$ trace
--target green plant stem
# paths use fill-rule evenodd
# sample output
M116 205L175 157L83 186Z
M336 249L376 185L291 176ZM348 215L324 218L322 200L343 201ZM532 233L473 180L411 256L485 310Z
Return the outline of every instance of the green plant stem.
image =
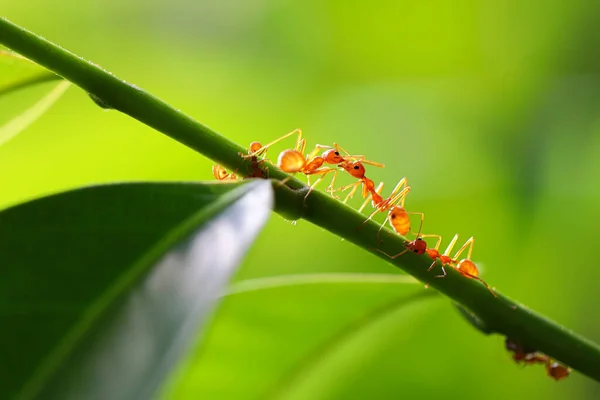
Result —
M80 87L105 105L120 111L163 133L219 163L244 175L250 163L238 155L246 149L234 143L141 89L117 78L101 68L4 19L0 19L0 43L45 67ZM475 314L484 323L486 332L494 332L506 335L559 360L595 380L600 381L600 347L588 340L500 294L496 298L480 283L464 277L451 268L446 268L449 274L443 279L434 278L440 273L438 266L434 271L426 272L431 261L425 256L417 256L410 253L392 260L377 251L372 253L391 263L443 293ZM307 220L367 250L378 248L390 254L398 253L402 248L405 239L388 231L382 234L383 245L377 241L377 224L371 222L358 229L364 220L364 216L326 195L316 191L310 194L303 209L303 199L308 189L298 180L292 179L286 184L298 190L293 191L275 182L277 211L289 218L301 216ZM269 177L280 179L288 176L273 166L269 166Z

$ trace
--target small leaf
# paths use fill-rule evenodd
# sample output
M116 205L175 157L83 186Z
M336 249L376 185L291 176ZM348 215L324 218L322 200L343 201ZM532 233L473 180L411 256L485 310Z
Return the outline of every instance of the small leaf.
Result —
M65 92L71 84L67 81L62 81L57 85L45 96L29 108L0 127L0 146L4 145L28 127L45 113Z
M161 397L167 399L218 399L222 398L275 399L298 392L311 394L300 398L331 398L326 396L317 396L305 388L305 383L312 380L313 371L319 370L318 377L324 385L342 385L344 368L329 369L329 361L347 356L346 362L355 365L360 363L360 357L355 348L348 350L347 344L356 340L361 341L363 348L377 344L382 336L372 335L372 329L377 328L381 321L393 319L392 325L410 334L414 325L410 318L392 318L405 308L410 309L414 303L426 296L436 295L436 291L426 290L411 277L400 274L364 274L336 273L269 277L237 282L231 286L206 337L165 388Z
M45 398L76 399L146 399L151 397L197 332L197 326L209 316L212 304L269 214L272 204L272 190L269 181L254 181L245 184L137 183L100 186L66 192L29 202L0 212L0 312L3 328L0 332L0 398L11 398L19 391L19 398L34 398L42 392Z
M0 96L28 87L36 85L40 83L58 80L63 78L53 73L25 58L15 53L0 48Z

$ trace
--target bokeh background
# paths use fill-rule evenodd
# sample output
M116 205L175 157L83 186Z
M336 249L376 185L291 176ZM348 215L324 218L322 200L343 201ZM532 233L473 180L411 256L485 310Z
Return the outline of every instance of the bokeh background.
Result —
M310 145L339 143L352 152L386 164L385 170L369 169L372 179L386 182L388 192L405 175L413 188L406 206L426 213L426 232L477 237L473 257L482 267L482 276L495 288L595 341L600 341L600 320L598 316L600 271L594 250L600 233L600 35L600 4L596 1L406 1L362 2L255 0L190 1L186 0L64 1L60 5L42 0L3 3L3 13L11 20L38 33L160 97L242 145L254 140L267 142L295 128L302 128ZM417 303L367 334L344 359L325 368L316 356L312 358L317 375L331 380L327 390L313 389L326 398L383 398L598 399L600 385L576 373L558 384L546 377L542 367L518 368L504 350L501 336L485 337L466 323L448 300L442 297ZM0 150L0 206L4 206L49 193L93 183L132 180L211 180L211 161L124 115L99 109L79 90L73 87L45 116ZM382 285L379 298L358 285L347 288L277 290L226 299L216 314L207 342L194 350L165 393L165 398L255 398L303 359L297 354L313 350L330 338L329 323L362 314L383 297L392 298L397 289ZM235 279L313 272L345 272L402 273L390 265L331 234L302 221L295 225L274 214ZM0 122L4 121L49 89L49 85L0 99ZM293 139L273 152L292 145Z

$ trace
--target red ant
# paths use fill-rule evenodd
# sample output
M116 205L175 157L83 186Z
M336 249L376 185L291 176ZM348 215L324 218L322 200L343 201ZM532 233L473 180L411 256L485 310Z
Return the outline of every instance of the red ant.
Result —
M213 165L212 170L213 175L217 180L222 181L237 181L238 179L237 175L234 173L227 173L226 169L220 165Z
M302 132L299 128L265 145L243 157L254 157L274 144L294 134L298 135L294 149L289 149L285 150L280 153L277 161L277 165L282 171L290 173L295 173L299 172L307 176L309 188L306 198L316 185L330 172L334 172L334 176L327 190L333 195L333 186L337 173L336 168L323 167L324 164L330 164L340 166L344 168L352 168L359 159L363 163L381 167L385 165L373 162L364 159L364 156L356 155L351 155L345 150L335 143L333 149L329 146L317 145L313 151L305 156L306 139L302 138ZM310 183L310 175L321 175L314 183ZM318 152L327 149L321 156L317 156ZM342 156L339 151L343 151L346 155Z
M540 363L545 365L546 371L549 376L558 381L567 377L570 375L570 369L567 367L557 362L553 362L549 357L532 349L526 348L516 341L507 337L505 340L505 346L508 351L513 353L512 356L513 360L518 363L523 362L526 364L531 364Z
M268 174L268 170L263 170L259 165L265 161L264 159L259 160L257 156L251 156L251 164L248 170L249 174L242 179L255 178L267 178ZM213 165L212 170L213 176L220 181L235 181L239 180L238 176L234 173L228 173L224 167L220 165ZM262 145L258 142L252 142L249 147L249 154L256 152L259 155L266 155L266 149L262 149ZM241 157L246 157L246 154L240 153Z
M516 341L512 339L507 337L505 340L505 346L508 351L513 353L512 356L513 360L517 363L534 364L536 363L547 364L550 360L548 356L542 354L537 351L532 349L526 348Z
M429 271L435 266L436 258L439 258L442 265L442 269L443 275L437 276L442 278L447 275L444 267L444 263L453 267L460 273L467 278L478 280L497 298L497 295L489 286L485 281L478 277L479 271L476 265L471 260L474 241L474 237L469 238L461 248L456 253L451 259L449 255L453 248L457 240L459 235L456 234L443 254L440 255L438 249L442 239L440 235L434 249L427 249L427 253L434 261L427 271ZM458 259L460 255L468 246L467 258L459 260ZM435 237L435 235L431 235L431 237Z
M440 254L439 249L442 239L440 235L420 235L422 224L415 240L404 243L405 249L399 253L392 256L379 249L374 249L393 259L394 259L410 251L418 255L427 254L433 261L427 271L433 269L439 258L443 274L435 276L437 278L443 278L447 276L444 266L450 266L454 268L465 277L480 281L496 298L497 295L489 286L485 281L478 277L479 272L476 266L471 260L471 256L474 240L473 236L467 240L463 246L459 249L453 257L449 256L458 238L458 234L455 235L443 254ZM434 237L438 239L434 248L427 248L427 244L422 238L425 237ZM469 248L467 258L459 261L457 260L460 255L468 246Z
M250 173L243 179L252 178L260 178L264 179L268 178L268 170L260 168L260 164L267 160L264 158L259 160L257 156L266 156L267 149L263 147L261 143L255 141L250 144L249 149L249 153L251 162L250 169ZM245 158L245 154L239 154L242 156Z

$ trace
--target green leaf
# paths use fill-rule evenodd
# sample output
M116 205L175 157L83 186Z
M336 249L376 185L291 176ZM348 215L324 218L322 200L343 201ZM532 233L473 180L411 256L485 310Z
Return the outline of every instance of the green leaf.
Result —
M0 398L34 398L43 393L43 398L61 398L145 399L150 397L176 362L200 323L210 314L212 304L269 214L273 202L270 181L255 181L241 185L182 183L133 183L98 186L66 192L32 201L0 212L0 309L3 328L0 332Z
M0 127L0 147L15 137L43 115L65 92L71 84L67 81L62 81L52 89L49 93L23 112L10 120L4 125Z
M238 282L230 288L206 337L165 388L162 397L166 399L216 398L277 399L296 395L300 398L330 398L321 393L344 384L344 374L350 372L347 361L356 366L368 355L369 349L380 344L379 339L391 335L396 336L398 331L411 335L414 327L410 318L402 318L402 312L410 313L413 305L422 303L427 307L430 303L417 301L428 296L437 295L436 291L426 290L412 278L401 274L353 274L338 273L328 274L280 276ZM419 317L426 315L426 307L416 311Z
M16 54L0 48L0 96L4 96L14 92L46 82L60 80L63 79L57 75L50 72L27 59ZM62 81L53 87L52 90L32 105L0 126L0 146L11 140L28 127L39 118L63 95L70 85L69 81Z
M0 48L0 96L31 86L41 83L63 79L61 77L49 71L35 63L27 59L9 51Z

